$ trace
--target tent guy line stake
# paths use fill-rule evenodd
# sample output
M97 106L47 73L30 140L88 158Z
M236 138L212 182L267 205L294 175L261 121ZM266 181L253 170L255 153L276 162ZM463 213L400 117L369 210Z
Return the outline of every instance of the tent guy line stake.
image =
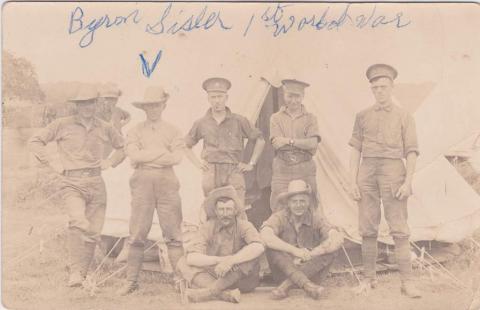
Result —
M432 272L438 273L438 275L445 277L445 278L450 280L452 279L450 275L447 274L437 267L430 262L422 258L423 259L417 259L417 260L423 267L428 269L430 273L431 276L432 274ZM460 287L459 286L459 284L454 281L450 281L446 283L454 288ZM460 288L462 288L461 285ZM432 267L430 268L427 267Z
M445 272L463 288L469 288L465 285L457 278L445 267L436 259L429 253L426 251L425 250L426 255L431 259ZM417 250L421 251L421 250L418 245L417 246L414 242L410 242Z
M96 283L96 286L100 286L112 277L125 269L127 269L126 268L128 264L128 259L126 264L108 276L104 279ZM152 244L151 246L144 250L144 253L152 248L156 245L160 243L164 239L161 239Z
M472 236L470 239L472 243L474 243L480 250L480 243L478 243Z
M351 261L351 260L343 244L342 247L342 248L345 255L351 267L352 271L352 272L355 276L355 277L359 283L360 286L362 284L361 281L356 273L352 262Z

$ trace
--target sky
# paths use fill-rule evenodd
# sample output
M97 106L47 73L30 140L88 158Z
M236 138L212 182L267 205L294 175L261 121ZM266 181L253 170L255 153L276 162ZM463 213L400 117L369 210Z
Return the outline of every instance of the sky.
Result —
M395 67L399 73L396 83L434 83L436 87L416 114L421 150L426 163L473 131L480 129L479 81L480 65L480 6L473 4L307 4L224 3L127 3L91 3L60 2L56 3L8 3L3 6L2 19L3 49L32 62L37 72L40 83L71 81L116 83L124 92L118 104L132 113L134 124L143 118L143 113L131 106L131 102L141 99L146 86L161 85L171 94L164 117L186 133L194 121L203 115L208 107L206 95L200 86L205 79L214 76L226 77L232 81L228 104L238 113L255 103L250 102L262 77L294 78L311 83L305 94L305 102L318 116L322 135L345 164L348 160L349 150L347 144L356 112L374 103L364 71L373 63L386 63ZM183 24L191 15L200 29L167 33L169 28ZM143 74L141 56L151 65L160 52L159 62L148 78ZM185 167L187 177L182 180L184 190L191 190L200 176L193 177ZM88 27L105 21L107 15L112 26L101 25L94 32L93 41L88 41ZM276 27L288 25L293 21L293 27L285 33L275 34ZM147 33L149 24L152 32L160 32L160 25L164 25L164 33ZM311 21L323 29L317 30L307 24ZM369 20L367 25L359 27L361 20Z

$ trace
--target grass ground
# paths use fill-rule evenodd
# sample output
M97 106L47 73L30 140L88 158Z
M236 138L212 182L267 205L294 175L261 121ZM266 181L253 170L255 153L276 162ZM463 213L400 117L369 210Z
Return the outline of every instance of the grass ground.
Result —
M141 276L141 291L127 297L118 297L114 292L120 287L124 275L120 274L106 282L94 296L79 288L72 289L65 286L67 274L66 267L67 258L64 229L66 222L66 217L58 200L42 203L43 199L53 192L53 188L41 194L35 193L34 175L19 171L4 174L2 230L2 304L9 309L61 309L110 310L133 309L137 310L156 309L204 309L221 308L225 310L232 309L308 309L341 310L345 309L372 310L396 309L400 310L417 309L435 310L468 309L474 292L480 284L480 249L469 242L461 243L462 254L446 264L447 268L465 284L466 288L462 289L453 286L451 281L437 275L431 276L427 270L416 270L414 279L424 295L421 299L413 300L399 295L398 273L389 273L381 275L379 288L370 292L368 296L354 295L355 279L349 274L327 279L325 296L316 302L308 298L299 290L293 291L289 299L282 301L273 301L269 299L269 292L267 288L259 288L254 293L242 295L242 304L236 305L219 302L211 302L200 304L181 305L179 296L170 285L166 284L163 276L152 272L143 272ZM120 266L111 266L102 270L101 279ZM48 184L48 180L42 179L39 183ZM31 253L23 258L22 253ZM480 233L476 238L480 240Z

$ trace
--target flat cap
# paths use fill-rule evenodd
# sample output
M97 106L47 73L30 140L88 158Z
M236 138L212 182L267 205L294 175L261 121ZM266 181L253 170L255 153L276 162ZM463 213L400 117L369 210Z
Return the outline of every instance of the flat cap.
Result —
M285 79L281 81L281 82L284 87L285 91L292 93L300 94L304 94L304 89L309 86L311 85L308 83L294 79Z
M389 65L385 64L374 64L369 67L366 72L367 79L371 82L374 79L381 77L386 77L392 80L392 81L397 77L398 73L396 69Z
M214 77L208 79L203 82L202 86L205 91L210 92L224 92L226 93L231 87L231 82L227 79L218 77Z

